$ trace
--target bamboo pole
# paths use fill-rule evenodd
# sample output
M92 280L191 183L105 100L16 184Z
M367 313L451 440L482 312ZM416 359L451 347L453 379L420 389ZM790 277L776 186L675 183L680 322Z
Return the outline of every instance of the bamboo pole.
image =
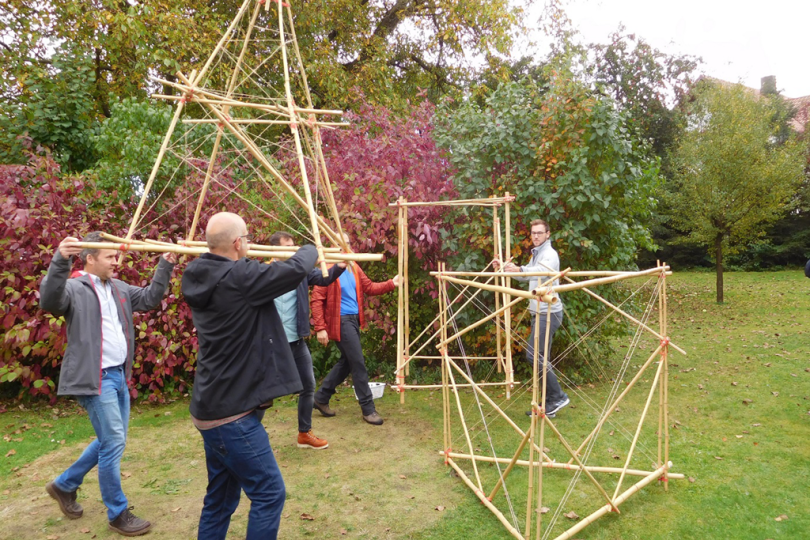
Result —
M584 518L578 523L556 538L555 540L567 540L572 538L584 528L612 510L611 505L605 505L590 515ZM630 488L614 501L617 506L623 503L632 495L659 477L665 471L665 467L661 467L648 475Z
M444 341L437 344L436 347L439 348L446 347L451 342L457 339L463 335L469 332L501 314L507 309L518 303L525 301L525 298L517 298L507 305L477 321L469 325Z
M400 403L403 404L405 400L404 391L401 385L404 384L404 376L402 372L404 347L403 345L404 325L403 321L404 311L403 286L403 281L401 278L398 287L397 338L396 363L397 361L396 381L399 388L400 398ZM403 215L404 207L398 206L397 234L398 240L398 273L402 275L403 257ZM400 197L399 201L403 201L402 197Z
M453 468L462 480L476 495L487 508L498 518L508 531L511 534L517 539L524 540L524 538L519 531L512 526L505 517L484 495L482 491L477 489L473 483L461 469L454 463L452 459L449 459L448 462Z
M506 381L510 384L507 387L506 395L507 399L511 399L511 391L514 380L514 369L512 355L512 332L511 307L504 312L505 328L506 360ZM505 192L505 208L504 212L505 218L505 260L511 260L511 210L510 195L508 191ZM502 276L502 285L506 288L511 288L511 277ZM511 296L507 293L503 293L503 302L505 306L511 302Z
M663 453L662 454L663 436L663 424L664 420L663 416L664 406L663 407L664 393L663 388L664 380L662 376L659 380L659 406L658 429L656 433L657 437L657 466L660 467L664 465L662 461ZM658 301L659 315L659 328L662 335L666 335L664 319L664 312L662 295L660 289L662 285L662 276L659 276L657 286L659 289ZM659 349L663 348L663 341L662 344ZM662 361L663 363L663 354Z
M282 45L281 49L284 74L284 85L290 117L295 121L291 125L291 129L294 139L301 177L302 186L305 194L306 204L310 219L315 246L319 253L322 276L327 278L328 274L318 224L318 217L315 211L303 152L300 137L297 126L300 122L296 112L290 86L289 71L285 41L283 2L278 1L278 30Z
M405 384L401 386L406 389L424 390L427 389L440 389L442 386L439 384L427 384L423 385L415 384ZM475 385L486 387L505 386L507 383L504 381L498 381L500 382L475 383ZM463 384L457 383L457 387L462 388L469 388L473 386L472 384Z
M496 320L496 348L498 360L497 365L498 374L502 371L503 366L502 347L502 339L501 326L502 316L500 312L501 298L501 293L495 293L495 308L498 313ZM500 222L498 218L497 206L493 208L493 241L494 239L493 252L496 259L501 260L502 256L500 244ZM503 278L495 278L499 285L503 286Z
M207 247L198 247L159 243L127 243L99 242L74 242L74 246L90 249L97 249L114 250L124 252L128 251L143 252L156 252L160 253L169 252L190 255L198 255L209 252ZM360 254L328 253L325 260L329 263L335 263L347 261L368 262L374 262L382 260L382 255L368 254ZM295 255L296 251L283 251L249 250L246 255L252 257L287 259Z
M449 453L451 445L451 432L450 421L451 415L450 411L449 390L449 365L447 361L448 355L443 350L442 367L442 381L444 440L444 451ZM441 280L437 278L437 288L439 292L439 304L440 330L442 338L446 338L446 307L444 303L446 299L445 294L445 285ZM441 273L443 263L439 263L439 270Z
M403 285L404 289L404 333L403 337L404 353L405 357L408 357L410 353L409 330L410 313L409 260L409 212L407 206L403 210L404 223L403 227L404 241L404 264L403 262L404 275L399 275ZM410 373L410 362L404 365L406 378Z
M558 293L567 292L616 282L633 277L639 277L659 273L661 270L657 268L652 268L647 270L636 272L632 274L625 274L587 280L566 285L553 286L553 292Z
M551 470L576 471L582 469L577 465L558 462L553 462L547 461L542 463L543 467ZM620 467L613 467L591 466L586 465L585 469L594 473L617 474L621 473L624 469ZM501 458L477 455L476 459L480 462L509 464L511 462L511 458ZM626 469L626 475L631 476L648 476L652 471L634 469ZM454 452L450 452L449 456L455 459L472 459L469 454ZM667 477L671 479L685 479L685 474L666 472ZM514 463L519 466L528 466L528 461L519 459ZM439 451L438 454L445 456L445 451Z
M467 280L463 280L447 276L443 276L443 280L462 285L467 285L488 291L506 293L526 299L534 299L540 296L541 300L546 301L545 298L548 298L548 303L556 303L557 299L545 293L550 289L536 293L533 291L525 291L518 289L509 289L495 285L491 285Z
M456 385L454 376L452 370L448 370L449 381L453 389L460 421L470 454L474 454L475 450L471 440L464 416L463 408L460 401L460 397ZM475 458L472 462L474 472L479 491L483 489ZM446 354L446 347L441 353ZM439 294L444 294L443 289ZM445 358L446 362L451 360Z
M656 386L662 370L663 362L660 362L651 386L651 389L642 412L634 437L625 462L624 469L628 468L631 460L648 410L653 396L656 390ZM615 501L626 473L623 471L620 476L615 490L613 496L614 501Z
M547 304L546 323L544 345L544 350L542 372L542 391L539 421L540 419L539 448L545 448L545 427L547 423L546 413L547 380L549 361L551 335L550 330L551 321L550 312L550 304ZM540 538L542 522L542 515L540 511L542 507L543 491L543 468L539 467L538 472L537 503L536 538ZM538 366L538 351L539 317L537 317L535 326L534 357L533 361L535 373ZM538 412L533 408L532 415L533 421L537 422ZM537 381L535 377L535 385Z
M669 446L670 442L669 437L668 404L668 351L671 344L668 335L668 308L667 301L666 272L662 271L662 290L660 294L663 299L663 318L664 324L662 334L666 337L662 351L662 355L663 373L662 377L663 381L663 415L664 437L664 465L666 471L670 467L669 455ZM668 482L664 481L664 490L668 492Z
M233 118L232 123L240 125L289 125L291 120L273 120L257 118ZM200 124L220 124L219 120L213 119L184 119L180 123L193 125ZM328 122L317 121L308 123L320 127L344 127L352 125L348 122ZM159 97L163 99L172 99L174 96L153 95L152 97Z
M622 392L606 410L604 415L601 416L596 426L592 431L585 439L578 448L576 452L578 456L582 450L595 435L599 432L603 425L619 404L635 385L636 383L661 350L661 344L649 357L639 370L631 381Z
M509 278L514 277L548 277L556 274L556 271L537 271L523 272L487 271L447 271L445 275L456 277L480 277L501 276ZM642 277L646 277L647 274L639 275L638 272L620 271L571 271L566 274L570 277L595 277L626 276L627 278ZM506 254L507 261L511 257ZM578 283L571 279L570 283ZM671 271L666 273L671 276Z
M453 200L442 201L410 202L404 204L407 206L421 207L440 206L482 206L486 207L493 206L498 206L509 201L514 200L514 198L496 197L490 198L457 199ZM389 206L395 206L397 203L389 203Z
M296 251L300 249L298 246L275 246L251 243L249 245L249 249L253 250L272 251ZM180 244L187 246L207 247L207 241L196 241L192 240L190 241L181 241ZM324 251L328 253L342 253L339 247L325 247ZM378 255L381 257L384 255L380 254Z

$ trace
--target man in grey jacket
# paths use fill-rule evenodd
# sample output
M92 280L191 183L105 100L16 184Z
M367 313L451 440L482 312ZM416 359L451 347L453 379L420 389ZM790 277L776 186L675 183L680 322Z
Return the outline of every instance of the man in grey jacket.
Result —
M76 245L77 239L69 236L60 243L40 288L40 307L44 310L66 318L68 347L63 358L58 388L58 395L73 395L87 412L97 437L88 446L76 462L45 487L47 491L58 503L62 512L70 519L80 518L84 511L76 500L76 491L89 471L98 464L99 486L111 529L126 536L135 536L147 533L151 527L150 523L133 515L121 487L120 462L125 447L130 408L130 396L127 382L131 375L134 352L133 311L144 311L156 308L168 287L176 256L171 253L164 253L149 287L132 286L112 277L118 253L115 249L83 249ZM69 279L73 258L77 254L83 262L84 270L79 277ZM82 240L88 242L102 242L101 233L91 233Z
M518 266L511 262L504 265L504 270L508 272L559 272L560 267L559 256L552 246L550 239L550 230L548 224L539 218L531 222L531 239L534 246L530 263L525 266ZM532 315L531 333L525 352L527 361L532 365L534 357L534 335L538 317L541 334L540 339L541 348L544 345L545 330L547 323L547 316L551 320L548 349L550 351L554 334L563 321L563 305L561 301L550 305L544 302L536 300L530 300L530 311ZM546 416L553 418L558 411L570 403L569 397L561 388L549 358L546 387ZM537 276L514 278L520 281L528 281L530 290L537 288L541 279ZM539 366L544 363L542 351L538 356ZM553 285L559 285L559 281L555 280ZM527 415L532 413L528 410Z

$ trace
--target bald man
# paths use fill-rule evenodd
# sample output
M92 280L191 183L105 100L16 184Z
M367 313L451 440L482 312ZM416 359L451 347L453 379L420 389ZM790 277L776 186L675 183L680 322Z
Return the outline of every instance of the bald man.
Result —
M251 501L246 538L252 540L277 538L286 493L284 483L265 430L261 422L265 409L274 398L300 392L302 384L274 299L296 288L315 266L318 256L314 245L303 246L290 260L269 265L246 258L251 237L243 219L235 214L224 212L212 216L207 225L206 235L209 251L190 263L182 276L182 291L191 310L198 337L197 367L190 410L193 422L203 437L208 475L208 485L198 529L198 539L225 539L231 516L237 507L242 489Z

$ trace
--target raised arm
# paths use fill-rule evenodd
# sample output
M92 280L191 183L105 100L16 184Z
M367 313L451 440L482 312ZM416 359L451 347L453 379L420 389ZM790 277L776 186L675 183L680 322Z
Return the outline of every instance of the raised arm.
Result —
M296 288L301 281L307 277L314 267L319 257L316 248L310 244L300 248L295 255L286 261L275 262L269 265L250 260L243 259L237 262L237 275L246 299L251 305L258 306L267 304L277 297Z
M70 307L70 297L66 290L67 283L74 256L79 254L82 248L73 246L79 240L73 237L67 237L60 244L55 252L50 264L46 275L43 279L40 286L40 308L56 315L63 315Z

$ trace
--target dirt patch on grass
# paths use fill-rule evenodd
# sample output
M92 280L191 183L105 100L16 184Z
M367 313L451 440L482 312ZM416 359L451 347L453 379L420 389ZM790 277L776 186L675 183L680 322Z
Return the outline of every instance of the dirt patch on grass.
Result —
M344 392L342 401L332 401L339 415L324 419L315 413L313 432L329 441L330 448L320 451L297 449L297 414L294 401L285 401L267 412L264 422L287 486L288 494L281 525L280 538L402 538L429 527L443 516L435 507L453 508L462 496L437 453L440 446L441 431L406 405L402 408L393 392L378 402L378 409L386 419L384 426L371 426L362 421L357 403ZM207 482L202 438L186 418L157 427L131 427L122 466L123 487L135 514L154 523L149 538L179 539L194 538ZM44 492L44 485L77 458L84 445L73 445L48 454L0 480L0 539L57 538L61 540L120 537L107 528L106 509L101 501L96 474L91 472L80 490L79 501L85 509L83 518L73 521L63 517L55 502ZM230 526L229 538L244 538L250 502L244 495Z

